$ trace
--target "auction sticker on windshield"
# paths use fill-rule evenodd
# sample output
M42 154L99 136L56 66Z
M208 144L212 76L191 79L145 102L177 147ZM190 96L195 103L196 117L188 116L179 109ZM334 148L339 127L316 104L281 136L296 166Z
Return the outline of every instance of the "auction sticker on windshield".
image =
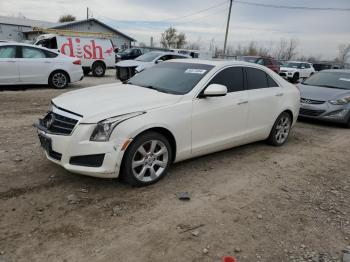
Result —
M188 69L184 72L186 73L197 74L203 74L208 70L200 69Z

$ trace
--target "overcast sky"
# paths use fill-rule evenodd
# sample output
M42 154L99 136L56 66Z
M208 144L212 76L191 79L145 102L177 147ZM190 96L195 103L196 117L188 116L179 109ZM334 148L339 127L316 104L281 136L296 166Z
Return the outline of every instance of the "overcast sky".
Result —
M0 15L11 16L23 15L28 18L56 22L61 14L71 13L79 19L86 18L86 6L90 8L94 17L99 18L110 25L142 42L149 43L151 35L158 43L161 34L167 27L172 26L185 33L189 42L199 42L203 48L208 48L211 39L215 39L216 46L222 47L223 43L227 16L229 4L229 0L100 0L7 0L0 0ZM302 10L280 9L246 5L239 3L235 3L232 10L231 25L229 33L228 45L233 46L253 40L257 41L266 46L272 46L281 39L295 38L299 41L298 53L306 55L322 56L323 59L334 58L337 54L338 45L344 43L350 43L350 11L340 11ZM244 0L258 3L297 6L317 7L350 8L350 0ZM199 11L213 6L217 6L196 15L190 15Z

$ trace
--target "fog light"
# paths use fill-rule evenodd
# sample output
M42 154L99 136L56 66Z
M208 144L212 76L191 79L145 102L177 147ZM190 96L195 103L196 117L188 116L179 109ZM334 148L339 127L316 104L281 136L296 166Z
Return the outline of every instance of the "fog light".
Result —
M338 110L331 112L326 115L326 117L339 118L344 118L348 112L348 110L344 109L340 110Z

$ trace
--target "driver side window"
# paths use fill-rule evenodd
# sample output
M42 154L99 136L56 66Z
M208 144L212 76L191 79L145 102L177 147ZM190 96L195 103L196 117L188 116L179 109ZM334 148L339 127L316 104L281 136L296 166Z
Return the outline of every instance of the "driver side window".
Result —
M212 80L210 81L208 85L213 84L219 84L224 85L227 87L227 91L228 93L233 92L243 91L244 90L243 69L242 67L232 67L224 69L223 70L216 74Z

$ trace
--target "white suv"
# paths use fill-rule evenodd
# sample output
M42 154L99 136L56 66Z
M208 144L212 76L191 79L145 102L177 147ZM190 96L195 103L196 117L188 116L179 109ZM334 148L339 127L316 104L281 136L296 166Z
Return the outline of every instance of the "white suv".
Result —
M315 71L311 63L294 61L288 61L280 67L280 75L294 83L298 81L301 78L307 78L311 76Z
M55 88L64 88L70 83L82 80L83 76L83 71L81 65L81 60L76 58L72 58L56 52L48 50L48 49L27 44L8 42L2 42L0 45L0 85L11 85L34 84L48 84Z

